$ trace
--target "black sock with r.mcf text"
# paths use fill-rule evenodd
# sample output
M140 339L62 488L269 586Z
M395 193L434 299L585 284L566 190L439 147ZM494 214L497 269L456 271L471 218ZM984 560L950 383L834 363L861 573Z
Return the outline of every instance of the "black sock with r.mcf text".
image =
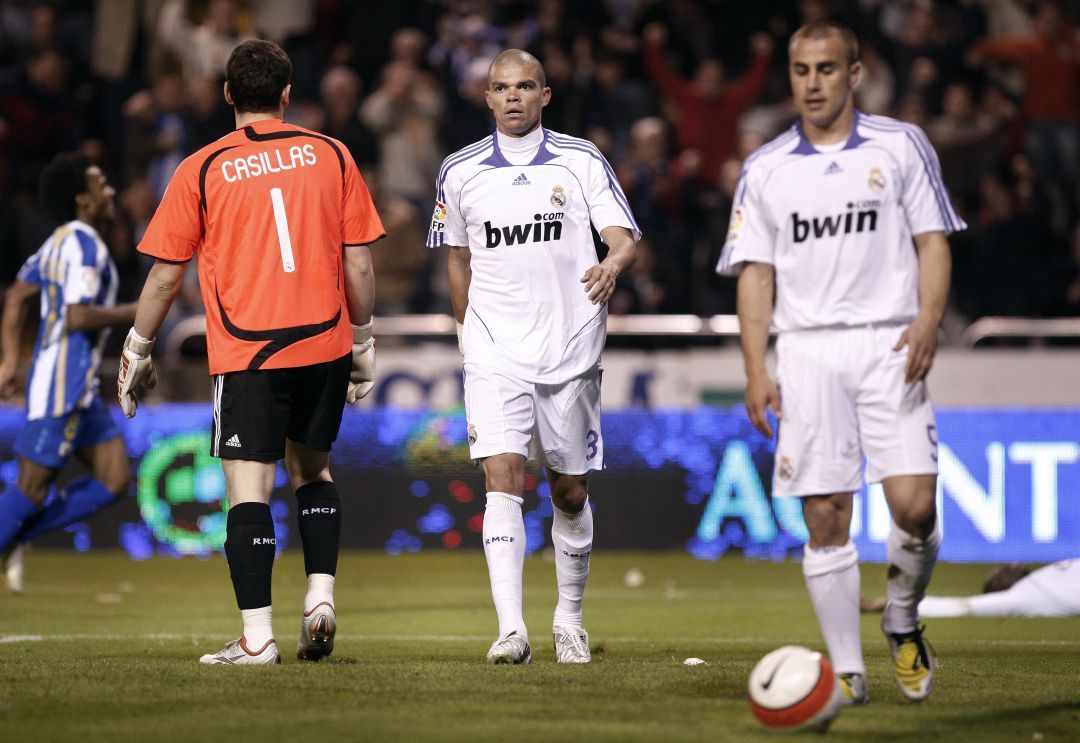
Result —
M238 606L242 611L271 606L271 578L276 549L275 531L269 505L264 503L247 502L237 504L230 508L227 517L227 534L225 549Z
M296 490L298 526L304 553L306 575L319 574L336 575L341 525L341 501L333 481L316 481L304 485Z

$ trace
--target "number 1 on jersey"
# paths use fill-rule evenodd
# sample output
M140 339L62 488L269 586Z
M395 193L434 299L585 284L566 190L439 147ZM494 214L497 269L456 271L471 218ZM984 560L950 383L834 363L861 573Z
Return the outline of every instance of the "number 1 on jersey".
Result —
M288 223L281 189L277 187L270 189L270 193L284 272L294 272L295 266Z

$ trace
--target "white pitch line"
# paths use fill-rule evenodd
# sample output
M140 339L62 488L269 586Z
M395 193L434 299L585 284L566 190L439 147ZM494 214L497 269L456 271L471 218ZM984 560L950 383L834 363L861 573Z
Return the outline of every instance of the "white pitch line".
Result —
M227 638L233 635L215 633L209 634L154 633L150 634L101 634L81 633L77 634L50 634L0 635L0 645L37 642L118 641L176 641L209 640ZM667 639L626 636L596 638L602 642L651 644L683 647L697 645L761 644L774 642L776 638L742 637L683 638L676 643ZM463 635L360 635L338 634L336 640L341 641L368 642L487 642L490 638L486 635L467 636ZM957 645L1040 647L1065 647L1080 646L1080 641L1064 640L961 640ZM791 641L809 643L813 641L805 638Z

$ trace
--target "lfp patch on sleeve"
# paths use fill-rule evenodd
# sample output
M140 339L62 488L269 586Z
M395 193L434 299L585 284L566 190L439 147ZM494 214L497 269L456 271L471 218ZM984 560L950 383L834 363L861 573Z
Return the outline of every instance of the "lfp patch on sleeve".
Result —
M446 205L442 202L437 201L433 213L430 229L432 232L439 233L444 231L446 227L447 211Z

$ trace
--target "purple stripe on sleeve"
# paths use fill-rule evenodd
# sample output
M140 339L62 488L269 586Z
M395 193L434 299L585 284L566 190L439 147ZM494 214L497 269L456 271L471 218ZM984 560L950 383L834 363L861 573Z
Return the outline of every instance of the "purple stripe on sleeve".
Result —
M877 120L870 122L865 116L861 123L871 130L887 133L903 133L913 145L922 162L925 169L941 215L947 229L953 231L959 229L959 219L955 215L950 202L946 188L940 174L940 168L936 166L936 158L927 140L924 144L913 132L918 131L911 125L901 122L888 122Z
M627 199L621 188L613 171L606 160L595 146L585 140L573 140L565 141L553 134L551 141L556 147L578 151L588 154L601 162L605 169L608 178L609 186L615 198L616 202L627 217L635 231L641 233L640 229L634 218Z
M444 188L446 178L451 168L482 152L485 148L491 145L492 137L490 134L489 136L447 157L444 161L439 173L437 181L437 200L441 201L445 201Z

